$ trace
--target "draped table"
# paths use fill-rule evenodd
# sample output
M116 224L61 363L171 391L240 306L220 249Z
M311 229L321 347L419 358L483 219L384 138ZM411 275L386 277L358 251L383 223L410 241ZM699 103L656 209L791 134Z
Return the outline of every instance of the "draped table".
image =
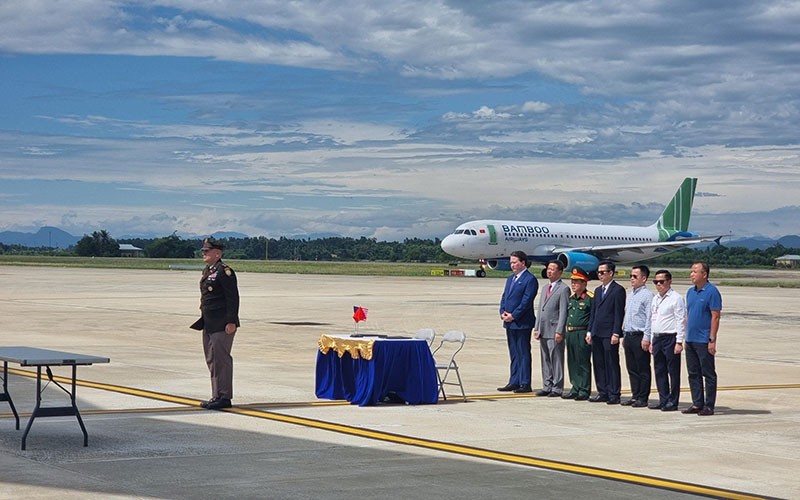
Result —
M434 360L426 341L422 339L398 338L388 338L384 336L367 336L353 337L346 335L322 334L318 342L319 348L317 355L315 394L319 398L349 401L360 406L374 405L388 398L399 398L409 404L435 404L438 400L438 379Z

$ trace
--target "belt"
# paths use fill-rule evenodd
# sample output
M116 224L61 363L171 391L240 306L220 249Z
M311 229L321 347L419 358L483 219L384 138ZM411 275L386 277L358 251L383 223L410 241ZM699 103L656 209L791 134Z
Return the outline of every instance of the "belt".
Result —
M669 332L665 333L653 333L652 335L653 337L664 336L675 336L676 334L676 332Z
M567 331L584 331L588 330L588 326L567 326Z
M641 335L645 332L641 331L626 331L625 330L624 335Z

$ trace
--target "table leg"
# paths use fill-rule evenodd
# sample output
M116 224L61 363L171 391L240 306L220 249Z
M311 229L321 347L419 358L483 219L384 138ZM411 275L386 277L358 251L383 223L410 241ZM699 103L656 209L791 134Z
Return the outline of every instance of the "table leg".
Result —
M69 416L75 416L77 419L84 437L84 447L88 446L88 433L83 422L76 403L76 387L77 365L72 365L72 370L71 391L67 390L53 379L52 373L49 366L47 368L47 374L49 379L70 396L70 406L54 407L40 407L41 403L41 377L42 367L37 365L37 370L36 403L23 435L21 447L22 451L26 449L26 439L34 420L38 417Z
M0 395L0 402L4 401L8 403L15 418L16 424L16 430L20 430L20 425L19 416L17 412L14 404L8 391L7 380L8 382L8 376L7 361L4 361L3 366L3 391Z
M76 404L76 380L77 366L73 364L72 369L72 380L71 403L72 407L75 413L75 415L81 428L84 438L84 447L88 447L88 433L83 422L80 414Z
M36 396L36 401L35 406L32 412L22 437L21 446L21 450L25 451L26 447L26 442L27 436L31 428L33 422L38 413L40 407L41 399L41 366L37 366Z

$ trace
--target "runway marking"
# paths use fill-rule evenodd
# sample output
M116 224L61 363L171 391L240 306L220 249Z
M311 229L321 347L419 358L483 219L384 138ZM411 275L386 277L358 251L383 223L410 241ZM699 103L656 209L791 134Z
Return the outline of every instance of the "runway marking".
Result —
M686 493L738 500L766 498L750 494L661 478L594 467L474 447L470 446L367 429L309 418L286 415L252 407L278 404L259 404L240 405L220 411L334 432L347 435L489 460L622 482ZM200 400L151 391L81 380L77 380L76 385L185 405L192 408L113 410L92 410L81 413L88 414L166 412L199 410ZM755 386L734 386L718 390L752 390L800 388L800 384L772 384ZM299 407L349 405L348 402L333 401L282 405ZM9 373L35 378L36 374L27 370L9 369ZM474 396L467 399L499 399L510 395ZM54 376L60 382L72 382L69 378ZM515 397L530 397L530 394L522 394Z

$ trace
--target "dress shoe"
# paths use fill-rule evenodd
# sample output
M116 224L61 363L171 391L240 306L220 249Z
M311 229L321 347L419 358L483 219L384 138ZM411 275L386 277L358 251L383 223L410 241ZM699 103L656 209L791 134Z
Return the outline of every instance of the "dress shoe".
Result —
M589 402L597 403L598 402L607 402L609 401L608 397L599 395L597 395L590 398L589 397Z
M508 392L513 391L518 388L519 388L519 386L514 384L508 384L504 386L496 389L499 391L504 392Z
M704 407L703 409L698 412L698 416L709 416L714 415L714 409L710 407Z
M209 400L201 402L200 405L203 408L208 408L208 405L214 403L219 398L214 397L210 399Z
M661 411L667 412L676 411L678 410L678 406L676 405L665 405L662 409L661 407Z
M529 393L533 392L531 387L526 385L522 385L517 388L518 389L513 390L514 393Z
M231 400L226 398L219 398L215 400L210 402L209 402L206 408L212 410L222 409L227 408L231 408L232 404Z
M561 395L562 399L575 399L577 398L576 394L570 392L570 393L563 394Z
M663 409L665 405L660 403L659 404L653 405L648 406L649 409L654 410L661 410Z
M697 406L693 405L688 408L681 411L681 413L686 414L692 414L699 413L704 408Z
M631 407L636 408L648 407L648 403L644 401L638 400L631 404Z
M584 395L580 395L576 397L575 396L575 401L588 401L590 396L587 394Z
M634 399L630 399L619 403L623 406L631 406L637 401Z
M535 391L535 395L540 397L549 396L551 393L552 392L542 389Z
M561 397L562 395L562 393L550 392L548 396L549 397Z
M620 404L620 399L616 398L612 399L610 399L605 403L608 405L615 405Z

